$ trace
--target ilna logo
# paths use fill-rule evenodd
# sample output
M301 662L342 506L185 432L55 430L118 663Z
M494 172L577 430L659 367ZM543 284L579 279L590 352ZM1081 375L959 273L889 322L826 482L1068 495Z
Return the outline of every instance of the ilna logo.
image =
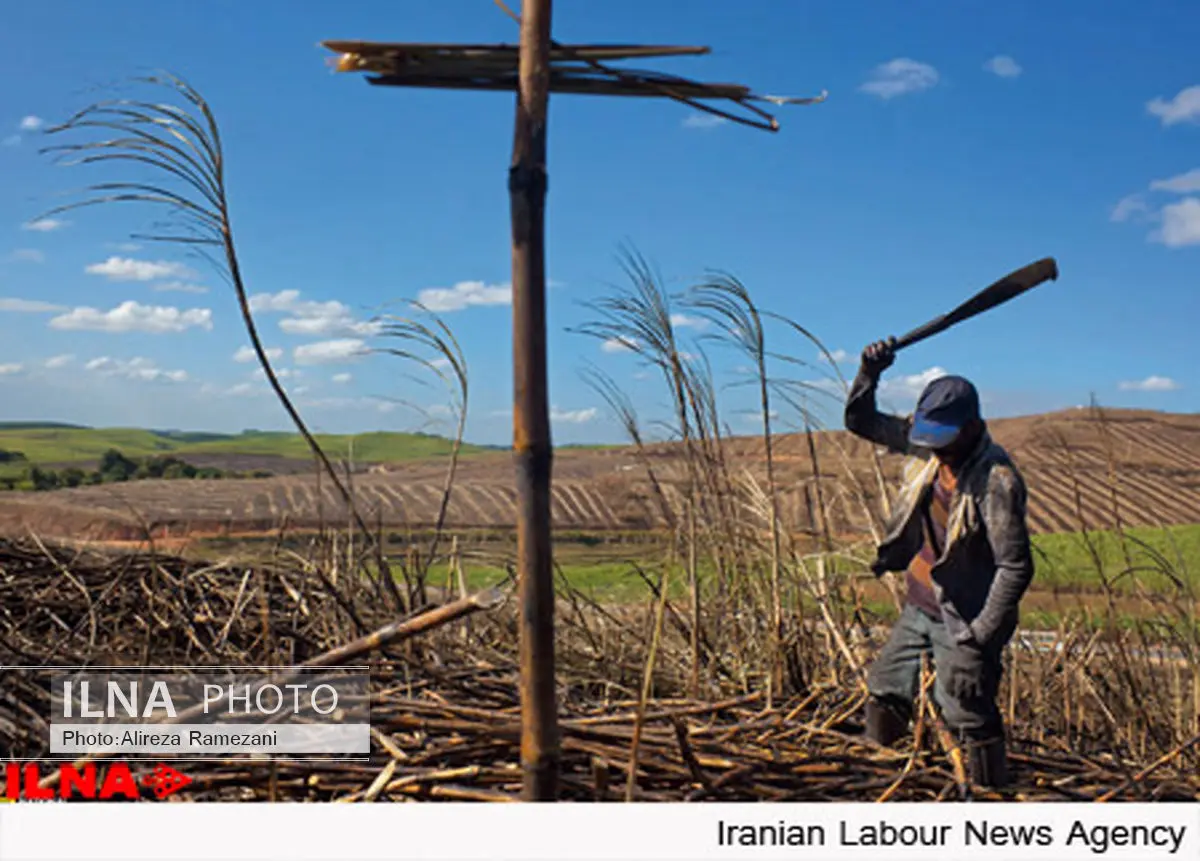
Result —
M140 797L139 782L135 780L127 763L115 763L108 766L101 775L95 764L87 764L79 768L66 764L60 769L57 787L39 787L43 777L37 763L7 763L4 770L6 786L4 796L5 801L29 800L40 801L80 799L107 800L119 798L137 801ZM164 764L159 764L153 771L143 776L140 785L150 788L159 800L165 798L191 783L191 778Z

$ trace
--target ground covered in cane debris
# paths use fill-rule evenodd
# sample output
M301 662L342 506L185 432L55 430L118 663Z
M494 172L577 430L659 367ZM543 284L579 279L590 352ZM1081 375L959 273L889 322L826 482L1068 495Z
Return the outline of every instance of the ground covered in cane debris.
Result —
M771 697L761 669L713 645L698 663L688 655L691 622L685 609L659 605L663 613L600 607L567 590L561 598L559 644L563 798L574 800L955 800L965 797L1030 800L1200 800L1199 737L1181 709L1175 717L1159 716L1141 686L1168 689L1178 699L1196 696L1181 662L1133 655L1127 644L1064 636L1050 648L1013 655L1004 698L1013 729L1014 786L1001 794L973 790L965 782L953 744L926 702L913 734L895 750L877 748L860 737L861 659L874 645L838 632L844 650L826 650L812 625L797 624L785 680ZM47 755L47 687L13 665L253 665L370 663L372 667L372 752L369 762L265 763L233 760L189 764L190 783L173 800L517 800L520 787L516 625L512 606L489 595L408 611L410 624L390 627L392 640L363 638L402 616L390 591L374 581L314 563L212 564L149 553L103 554L27 540L0 546L0 745L17 761L35 761Z

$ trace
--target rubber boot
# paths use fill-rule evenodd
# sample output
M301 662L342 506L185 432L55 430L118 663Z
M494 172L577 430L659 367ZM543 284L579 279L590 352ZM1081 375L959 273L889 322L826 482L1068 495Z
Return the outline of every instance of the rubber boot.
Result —
M998 788L1007 785L1009 780L1005 738L1002 732L981 737L968 737L964 742L968 774L971 781L978 786L990 788Z
M872 697L866 702L865 711L866 737L880 745L890 747L908 731L908 711L900 704Z

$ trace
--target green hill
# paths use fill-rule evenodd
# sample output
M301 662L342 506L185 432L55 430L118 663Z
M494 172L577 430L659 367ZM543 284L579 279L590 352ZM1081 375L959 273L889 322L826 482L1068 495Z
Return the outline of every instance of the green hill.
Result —
M353 454L354 460L362 462L386 462L427 458L448 455L452 449L452 440L431 434L386 432L379 431L352 435L316 434L316 439L329 457L343 458ZM291 458L307 458L311 456L307 444L299 434L251 431L222 439L183 444L178 450L182 453L208 453L274 455ZM486 447L464 444L462 451L467 454L485 451Z
M249 431L234 435L177 431L159 431L131 428L90 428L27 422L0 425L0 450L22 453L33 464L80 464L97 461L108 449L116 449L130 458L169 453L184 457L189 454L265 455L305 460L311 456L307 445L297 433ZM451 452L452 441L443 437L421 433L372 432L354 435L316 435L320 443L331 459L349 456L352 446L354 460L361 462L390 462L436 457ZM482 446L463 444L463 454L470 454L488 450Z
M88 429L87 426L53 422L31 422L14 421L10 422L0 422L0 430L55 429Z

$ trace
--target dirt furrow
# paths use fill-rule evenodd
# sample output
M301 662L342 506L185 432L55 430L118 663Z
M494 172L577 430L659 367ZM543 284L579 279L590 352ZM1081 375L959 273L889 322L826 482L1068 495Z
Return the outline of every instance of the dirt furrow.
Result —
M1076 512L1076 502L1070 489L1064 483L1065 476L1046 470L1040 474L1039 479L1031 482L1029 488L1030 508L1039 510L1043 517L1053 523L1053 530L1066 532L1078 530L1079 522Z
M593 493L595 503L600 510L602 515L602 521L606 527L616 527L620 525L620 520L601 493Z
M1130 473L1122 476L1121 480L1130 490L1130 497L1136 499L1144 498L1150 502L1150 506L1142 506L1142 510L1149 510L1159 519L1165 522L1177 522L1200 521L1200 494L1174 488L1169 489L1152 475Z
M476 489L494 506L495 512L491 522L495 524L511 524L515 518L515 499L505 495L498 487L481 485Z
M1045 509L1041 506L1030 505L1027 513L1030 532L1034 534L1038 534L1055 531L1054 525L1048 516Z
M474 526L488 526L489 522L486 512L478 500L477 488L472 487L463 487L454 489L453 500L466 508L470 508L473 513L471 518L466 522Z
M416 482L409 486L410 493L416 503L414 508L418 514L416 519L426 525L435 522L442 503L442 489L425 482ZM449 518L450 512L448 508L448 522L454 523Z
M565 500L562 487L554 487L551 492L551 519L554 524L560 527L567 526L572 526L574 518Z
M553 520L560 525L578 526L582 520L586 520L586 514L578 502L568 483L554 485L554 501L557 506L557 513L552 514Z
M569 491L578 498L582 510L586 511L596 524L603 525L607 523L608 519L599 502L599 496L585 486L578 484L573 484Z
M1107 529L1115 527L1118 517L1125 526L1140 521L1141 514L1123 499L1118 484L1116 498L1116 511L1114 516L1114 495L1108 484L1108 477L1088 474L1077 474L1065 478L1066 489L1073 497L1077 494L1084 511L1084 521L1088 529Z
M602 519L595 510L590 510L586 503L586 492L569 483L564 483L561 487L564 497L564 501L568 502L569 506L575 513L573 519L580 525L591 524L599 526Z
M1192 469L1200 469L1200 455L1158 434L1145 432L1151 428L1143 428L1136 430L1122 427L1119 432L1135 450L1158 456L1162 462Z
M402 495L398 489L385 482L381 481L377 486L382 497L387 503L385 510L389 516L387 522L398 525L405 525L408 520L408 510Z
M1100 529L1115 527L1114 508L1114 490L1107 475L1101 476L1084 476L1081 480L1081 494L1088 504L1095 508ZM1134 504L1129 495L1129 489L1122 476L1118 476L1115 483L1116 513L1124 525L1151 525L1147 512L1153 510L1150 506Z

